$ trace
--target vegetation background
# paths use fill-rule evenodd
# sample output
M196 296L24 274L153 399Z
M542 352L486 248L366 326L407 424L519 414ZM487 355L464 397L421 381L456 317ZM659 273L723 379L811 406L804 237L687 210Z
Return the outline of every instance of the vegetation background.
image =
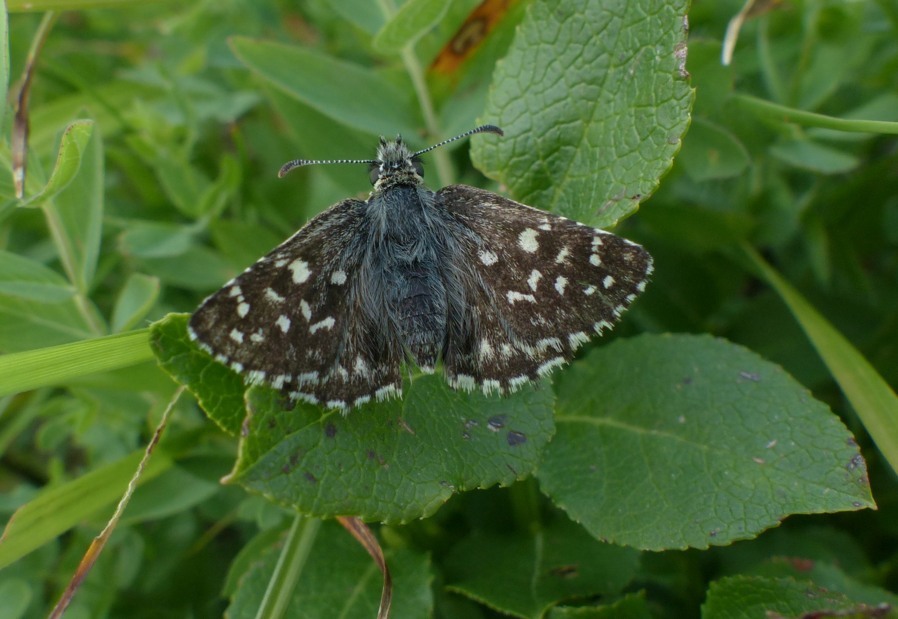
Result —
M178 397L164 436L115 534L70 606L67 617L244 617L285 600L289 617L374 617L380 593L380 575L362 549L328 518L352 512L374 521L395 577L394 617L644 617L885 616L898 602L898 406L891 388L898 380L898 10L891 0L762 2L744 22L729 67L720 61L729 22L744 7L738 2L548 0L194 2L8 0L2 68L12 101L3 114L0 192L0 511L8 522L0 546L0 619L46 616L122 494L147 442L182 381L195 397ZM405 400L342 418L305 407L284 413L264 389L246 394L257 424L243 432L243 391L239 379L196 353L183 337L184 313L328 205L368 191L365 170L352 166L316 166L277 180L276 171L289 158L371 157L377 135L401 133L421 147L473 127L476 121L501 123L507 137L479 136L456 146L435 152L426 163L431 188L461 180L597 225L643 243L655 257L657 275L622 324L548 384L507 400L450 395L439 380L415 379ZM14 100L31 53L36 61L27 106L30 124L24 199L15 193ZM295 582L272 576L278 558L292 556L303 572ZM481 44L462 57L447 52L460 31ZM417 429L413 440L398 430L400 421ZM328 451L330 432L343 442Z

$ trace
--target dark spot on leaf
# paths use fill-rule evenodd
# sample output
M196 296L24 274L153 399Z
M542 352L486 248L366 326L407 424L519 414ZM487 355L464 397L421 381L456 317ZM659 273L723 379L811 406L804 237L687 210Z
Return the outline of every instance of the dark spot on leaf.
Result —
M304 474L305 479L311 483L313 483L317 484L318 480L316 476L307 470Z
M713 530L709 531L709 536L712 537L712 538L717 536L720 531L720 529L711 529Z
M760 382L761 378L759 374L746 371L740 371L739 376L744 379L755 382Z
M488 423L488 428L492 431L496 432L505 426L507 418L507 415L503 414L495 415L489 418Z
M273 430L277 427L277 423L275 419L274 418L270 418L267 423L267 427L269 430Z
M479 422L475 419L470 419L465 422L464 427L467 430L471 429L479 425Z
M508 445L513 447L527 442L527 438L525 434L517 431L509 431L507 437L507 441Z
M244 418L242 423L240 432L242 437L247 437L250 433L250 425L252 414L247 414Z
M849 446L856 447L859 445L853 436L851 436L846 441Z
M576 564L569 564L567 565L562 565L554 567L549 570L550 575L557 578L568 579L573 579L579 577L579 566Z
M337 433L337 429L334 424L329 422L326 425L324 429L325 435L328 438L334 438Z
M284 474L288 474L294 469L298 462L300 458L302 452L298 451L291 454L288 459L288 462L283 465L281 470Z
M372 450L368 450L366 453L366 456L368 460L375 460L377 456L376 452Z
M857 454L853 457L852 457L847 466L848 471L853 471L858 468L863 466L864 462L861 454Z
M463 439L466 440L470 440L471 436L467 431L464 431L462 434Z
M692 384L692 377L684 377L681 381L681 385L687 386Z

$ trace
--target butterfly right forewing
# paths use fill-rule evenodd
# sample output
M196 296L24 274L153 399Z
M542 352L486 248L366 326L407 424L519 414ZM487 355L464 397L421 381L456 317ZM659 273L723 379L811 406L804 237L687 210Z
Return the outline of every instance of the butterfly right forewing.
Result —
M486 391L511 391L571 360L577 348L596 334L610 328L643 289L652 270L652 260L644 248L618 236L510 200L491 192L463 185L446 186L436 194L437 200L467 232L457 264L470 273L466 293L475 331L453 345L447 346L445 369L450 382L460 387L480 387Z

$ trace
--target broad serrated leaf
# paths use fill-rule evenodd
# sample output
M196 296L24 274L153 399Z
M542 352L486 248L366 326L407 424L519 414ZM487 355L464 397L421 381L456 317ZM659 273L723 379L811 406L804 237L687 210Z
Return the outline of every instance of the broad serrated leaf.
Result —
M381 592L381 575L366 552L348 533L335 523L325 522L320 527L300 579L296 584L285 618L332 617L370 619L376 616ZM407 549L387 550L385 555L393 577L394 590L391 619L416 619L432 616L433 604L431 589L432 573L430 562L426 556ZM264 595L279 556L281 542L261 550L248 570L241 579L227 612L229 619L254 618Z
M63 301L72 297L75 291L73 287L58 273L38 262L0 249L0 295L7 295L33 301L52 303Z
M372 41L374 48L381 53L390 54L399 52L406 46L414 43L430 29L440 22L447 11L450 3L440 0L408 0L380 30Z
M508 187L514 197L528 204L598 226L606 226L631 213L657 186L661 175L668 170L687 127L692 98L685 71L686 33L685 25L686 0L659 4L654 0L538 0L532 4L505 59L497 65L488 106L481 119L502 127L507 135L504 140L474 142L472 156L479 168Z
M397 132L413 137L420 126L418 109L412 104L411 87L407 95L391 82L378 76L375 72L364 67L298 47L239 37L231 38L231 47L236 55L247 67L285 92L344 125L373 134L393 135ZM354 91L347 90L348 83Z
M554 430L552 418L553 393L546 386L528 387L505 399L451 390L440 376L423 376L415 378L404 391L404 400L370 404L345 416L306 404L297 404L293 410L284 410L285 403L278 392L257 386L246 393L250 414L245 425L238 461L229 479L308 515L325 518L340 515L356 515L366 520L396 523L430 515L455 492L511 483L530 475Z
M870 606L852 600L843 593L831 591L813 583L786 578L768 578L749 576L735 576L722 579L711 584L702 611L702 619L753 619L759 617L799 618L804 617L869 617Z
M502 535L494 533L477 533L455 546L446 560L447 585L450 590L467 596L505 614L527 619L543 617L550 608L564 601L619 593L635 575L640 555L634 550L599 542L593 538L581 527L561 516L531 535Z
M537 472L543 491L598 538L645 549L701 548L753 537L792 514L833 512L873 507L865 463L853 438L838 418L777 366L739 346L706 336L671 335L619 340L590 354L563 375L559 384L558 432Z

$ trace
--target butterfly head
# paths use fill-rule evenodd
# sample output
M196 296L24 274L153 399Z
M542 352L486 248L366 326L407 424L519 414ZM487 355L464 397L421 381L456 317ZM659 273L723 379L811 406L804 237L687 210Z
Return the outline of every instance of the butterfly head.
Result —
M401 136L397 136L394 142L381 137L377 152L377 158L369 163L369 178L376 191L379 191L398 184L409 184L416 185L422 182L424 174L423 164L418 153L412 152L403 141Z

